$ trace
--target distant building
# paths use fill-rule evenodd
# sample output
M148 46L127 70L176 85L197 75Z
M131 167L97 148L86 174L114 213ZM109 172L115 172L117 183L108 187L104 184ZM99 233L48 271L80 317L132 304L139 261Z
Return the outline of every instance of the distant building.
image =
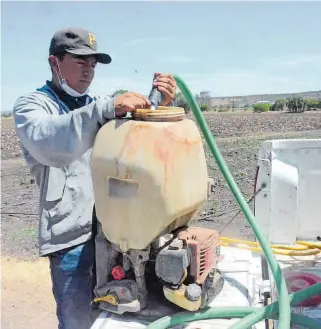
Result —
M271 104L271 102L267 101L258 101L254 104L259 104L264 103Z

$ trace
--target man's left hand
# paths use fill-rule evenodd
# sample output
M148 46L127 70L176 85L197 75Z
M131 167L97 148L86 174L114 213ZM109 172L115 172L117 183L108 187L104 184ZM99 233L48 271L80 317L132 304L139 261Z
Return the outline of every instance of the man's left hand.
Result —
M153 85L154 87L156 86L158 90L162 93L164 99L161 105L163 106L167 106L170 102L174 100L176 92L176 82L172 75L165 73L156 73L154 77Z

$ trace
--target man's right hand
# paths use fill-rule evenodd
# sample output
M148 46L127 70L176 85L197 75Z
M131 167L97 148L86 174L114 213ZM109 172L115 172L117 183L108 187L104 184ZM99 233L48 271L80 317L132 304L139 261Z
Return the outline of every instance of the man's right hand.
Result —
M114 104L115 110L115 116L118 117L122 117L126 115L127 113L132 111L136 109L142 109L149 108L151 107L151 103L148 99L148 98L138 93L131 92L127 92L123 94L122 94L115 98Z

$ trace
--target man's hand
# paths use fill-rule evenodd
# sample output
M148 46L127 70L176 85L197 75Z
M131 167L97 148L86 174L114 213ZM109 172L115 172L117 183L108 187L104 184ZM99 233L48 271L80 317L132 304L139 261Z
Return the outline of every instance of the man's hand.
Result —
M131 92L127 92L117 97L116 98L114 103L115 109L115 116L118 117L122 117L126 115L127 113L132 111L136 109L139 109L150 108L151 104L151 102L144 96L138 93Z
M154 88L156 86L158 90L159 91L163 94L164 100L162 104L160 105L165 106L166 106L175 98L176 90L176 82L172 75L165 73L155 73L154 78L153 84Z

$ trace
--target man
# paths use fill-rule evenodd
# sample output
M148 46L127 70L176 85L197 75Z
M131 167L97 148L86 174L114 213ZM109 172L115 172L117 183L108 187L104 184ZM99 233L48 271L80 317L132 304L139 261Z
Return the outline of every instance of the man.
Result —
M129 92L114 98L91 98L88 94L88 88L92 81L97 63L111 64L111 57L107 54L98 52L95 37L91 32L78 28L68 28L56 32L51 41L49 52L49 62L52 72L52 79L39 89L17 99L13 110L16 130L21 142L25 159L35 179L40 191L39 206L39 256L48 256L50 264L53 292L56 301L59 329L88 329L91 324L91 304L93 292L94 240L92 216L94 201L89 163L91 150L96 134L101 126L112 119L125 116L129 112L139 108L147 108L152 105L147 98L139 93ZM155 75L154 84L163 95L163 105L167 105L173 100L176 88L175 80L168 74Z

